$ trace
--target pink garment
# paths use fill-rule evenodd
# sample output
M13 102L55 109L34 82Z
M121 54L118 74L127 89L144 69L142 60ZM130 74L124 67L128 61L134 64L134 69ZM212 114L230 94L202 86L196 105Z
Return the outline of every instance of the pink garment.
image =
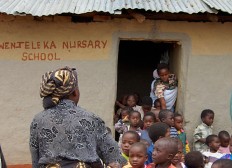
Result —
M218 151L221 153L226 154L231 154L229 149L229 145L228 147L223 147L221 145Z

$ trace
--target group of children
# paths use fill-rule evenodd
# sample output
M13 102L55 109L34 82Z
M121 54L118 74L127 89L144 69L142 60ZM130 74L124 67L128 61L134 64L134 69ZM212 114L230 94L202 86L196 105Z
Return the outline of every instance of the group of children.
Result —
M214 117L214 111L207 109L202 111L201 115L202 123L195 129L193 137L194 143L193 148L194 151L190 152L189 146L183 126L183 117L180 113L175 113L170 110L164 109L161 110L159 101L155 101L153 107L151 97L142 97L141 106L137 106L138 96L132 94L127 96L124 100L124 102L117 102L117 105L120 107L115 116L115 130L120 134L119 139L119 145L122 155L129 163L123 167L126 168L201 168L211 168L209 167L220 168L216 165L221 165L232 160L232 141L228 132L224 131L221 131L218 136L212 134L212 125ZM220 163L216 161L220 159ZM232 164L229 166L232 168Z

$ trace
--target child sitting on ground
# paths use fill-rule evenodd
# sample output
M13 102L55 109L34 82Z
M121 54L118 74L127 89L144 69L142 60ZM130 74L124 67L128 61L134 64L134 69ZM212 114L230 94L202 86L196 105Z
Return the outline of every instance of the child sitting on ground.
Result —
M129 158L129 150L132 144L133 144L140 141L140 137L137 132L133 131L129 131L125 132L122 136L122 138L121 149L122 155L128 162Z
M170 128L167 124L159 122L157 123L156 123L151 126L150 127L148 131L148 134L150 138L152 141L152 142L148 148L147 150L148 158L147 162L146 163L147 165L153 162L152 158L152 154L154 147L154 143L159 139L165 137L169 137L170 135Z
M174 126L174 116L173 112L167 109L163 109L165 110L161 110L159 113L159 117L160 121L165 123L170 126L170 137L171 137L175 138L179 136L178 135L176 128Z
M230 140L230 136L228 132L226 131L220 131L218 135L221 145L219 149L219 152L222 153L226 154L230 154L229 144Z
M129 117L128 117L130 125L128 125L122 124L118 122L119 123L115 124L115 130L119 132L120 133L119 142L119 146L120 146L122 138L122 134L130 130L132 131L136 131L139 135L139 136L141 135L141 131L140 126L141 116L139 112L137 111L132 111L129 113Z
M154 113L156 118L156 122L160 122L158 115L159 117L159 113L161 109L161 105L159 99L156 99L154 102L154 109L153 109L150 111Z
M178 139L176 139L178 144L178 152L177 153L172 160L172 164L177 168L185 168L185 166L183 162L182 163L183 153L182 149L183 151L183 146L182 142Z
M212 134L212 126L214 118L214 113L213 111L209 109L206 109L202 111L201 116L202 123L199 125L197 127L194 132L193 138L194 142L194 150L199 151L204 151L209 148L207 146L205 143L206 141L206 137Z
M207 162L205 165L205 168L211 168L211 167L213 163L214 162L219 159L223 156L223 154L218 152L219 146L220 148L220 143L219 139L217 135L209 135L206 139L206 145L209 147L209 151L206 151L202 153L204 157L205 155Z
M138 142L131 145L129 152L129 164L125 166L122 167L125 168L146 168L145 162L147 159L147 154L146 150L147 150L146 146L142 143L140 142Z
M152 143L152 142L148 134L148 130L151 125L155 123L155 115L151 112L147 112L144 116L143 120L144 126L144 130L141 131L141 139L145 139L146 140L150 143Z
M185 155L185 164L186 168L204 168L204 162L203 155L198 151L192 151Z
M155 142L154 149L154 150L152 154L153 160L154 158L153 163L150 164L146 167L149 168L175 168L175 166L173 166L171 162L174 157L177 153L178 151L177 147L178 145L176 139L168 137L163 137L165 138L161 138Z
M183 148L183 153L185 154L189 152L190 152L190 150L186 135L186 134L183 128L183 118L181 114L175 113L174 116L174 126L176 129L178 133L178 137L181 141L183 145L182 144Z

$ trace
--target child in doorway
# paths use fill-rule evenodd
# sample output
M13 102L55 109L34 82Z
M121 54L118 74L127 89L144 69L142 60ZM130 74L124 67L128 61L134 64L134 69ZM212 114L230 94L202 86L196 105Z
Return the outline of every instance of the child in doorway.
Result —
M178 151L177 147L178 145L176 139L168 137L164 137L156 141L155 144L154 150L152 154L153 160L154 158L153 163L150 164L146 167L149 168L175 168L177 167L173 166L171 162L174 157L177 153Z
M126 127L130 125L129 119L129 115L132 110L133 112L133 109L129 107L125 107L121 110L121 114L120 114L118 122L115 124L115 129L118 133L122 134L125 128Z
M155 123L155 115L151 112L147 112L144 116L143 120L144 124L144 130L141 131L141 139L145 139L146 140L150 143L152 143L152 142L148 134L148 130L151 125Z
M146 96L142 98L141 107L141 113L145 114L144 115L148 112L151 112L152 108L152 99L148 96Z
M197 151L192 151L185 155L185 166L188 168L204 168L204 163L203 154L202 156L201 152Z
M129 118L128 116L129 121L129 125L127 125L119 123L115 124L115 128L118 132L119 130L120 135L119 140L119 146L120 146L122 139L122 134L130 130L132 131L136 131L140 136L141 134L140 122L141 120L141 114L137 111L131 111L129 114Z
M153 109L150 111L154 113L156 118L156 122L160 122L158 115L159 117L159 113L161 109L161 105L159 99L156 99L154 102L154 109Z
M123 167L124 168L146 168L146 165L144 164L147 159L147 155L146 150L147 150L146 145L142 144L144 143L138 142L131 145L129 152L129 164Z
M119 110L118 109L126 107L126 103L127 105L126 100L128 96L127 94L126 94L122 96L120 100L116 100L115 105L115 111Z
M118 100L116 100L114 107L114 112L115 112L114 116L113 120L114 118L114 124L115 124L117 123L119 119L121 119L120 115L122 108L124 108L126 105L126 101L127 95L125 94ZM115 140L118 141L119 139L120 134L115 130L114 132L115 134Z
M182 142L178 139L176 139L178 144L178 152L177 153L172 160L172 164L177 168L185 168L185 166L183 162L182 161L183 157L183 153L182 149L183 151L183 146Z
M174 116L174 126L176 129L178 133L178 137L181 141L183 145L182 144L183 148L183 153L185 154L189 152L190 152L189 144L187 140L186 134L183 128L183 118L181 114L175 113Z
M202 123L199 125L197 127L194 132L193 138L194 144L194 150L199 151L204 151L209 148L207 146L205 143L206 141L206 137L212 134L212 126L214 118L214 113L213 111L209 109L206 109L202 111L201 116Z
M159 117L160 121L165 123L170 126L170 137L171 137L175 138L179 136L178 135L176 128L174 126L174 116L173 112L167 109L163 109L165 110L161 110L159 113Z
M147 162L146 163L147 165L153 162L152 158L152 154L154 147L154 143L159 139L165 137L169 137L170 135L170 128L167 124L159 122L157 123L153 123L155 124L151 125L148 131L148 134L150 138L152 141L152 142L148 148L147 150L148 158Z
M219 152L222 153L226 154L230 154L229 144L230 142L230 136L228 132L226 131L220 131L218 135L221 145L219 149Z
M115 114L119 116L121 112L121 109L125 107L129 107L133 108L134 111L137 111L141 113L141 116L143 119L144 113L145 112L141 111L141 106L139 106L137 105L138 99L138 97L134 94L129 94L126 98L126 104L124 107L121 103L121 107L117 112L117 113Z
M122 155L128 162L129 158L129 150L132 144L133 145L135 143L140 141L140 137L137 132L133 131L129 131L125 132L122 136L122 140L121 147Z
M207 162L205 165L205 168L211 168L211 167L213 163L214 162L219 159L223 156L223 154L218 152L218 150L220 146L220 141L217 135L209 135L206 139L206 144L209 148L209 151L206 151L202 153L204 157L205 155Z

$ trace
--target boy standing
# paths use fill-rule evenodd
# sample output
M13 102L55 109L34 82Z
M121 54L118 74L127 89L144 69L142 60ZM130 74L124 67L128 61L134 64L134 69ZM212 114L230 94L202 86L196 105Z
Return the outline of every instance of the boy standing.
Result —
M168 126L169 124L170 130L170 137L175 138L179 137L178 136L178 133L175 127L174 126L174 116L173 112L167 109L163 109L165 110L161 110L159 113L159 117L160 121L167 124Z
M175 168L177 167L173 166L171 162L175 155L177 154L178 150L178 145L176 139L174 139L169 137L165 137L156 141L155 144L154 150L152 154L153 162L154 163L149 164L147 168Z
M223 156L223 154L218 152L218 151L220 147L220 141L217 135L212 135L214 134L210 135L206 138L206 144L209 148L209 150L202 153L205 158L206 156L206 159L208 163L206 165L205 163L205 168L211 168L211 167L213 163L214 162L219 159Z
M151 125L155 123L155 115L151 112L147 112L144 116L143 120L144 126L144 130L141 131L141 139L144 139L148 141L150 145L152 142L148 134L148 130Z
M146 168L145 162L147 159L147 155L146 148L145 144L141 143L142 142L138 142L131 145L129 152L129 163L131 163L123 167L124 168Z
M185 166L191 168L204 168L204 162L203 155L198 151L192 151L185 155Z
M128 162L129 158L129 150L132 144L133 144L140 141L140 137L137 132L133 131L129 131L125 132L122 136L122 140L121 147L122 155Z
M181 141L183 145L183 153L185 154L189 152L190 152L189 144L188 143L186 134L183 128L183 119L182 115L181 115L177 113L175 113L174 118L174 126L176 129L178 133L178 137Z
M159 122L157 123L156 123L151 126L150 127L148 131L149 136L153 143L152 142L150 146L149 146L147 150L148 158L147 162L146 163L147 165L153 162L152 155L152 154L154 147L154 143L159 139L165 137L170 137L170 128L167 124Z
M209 148L207 146L205 143L206 141L206 137L207 137L212 134L212 126L214 118L214 113L213 111L209 109L206 109L202 111L201 116L202 123L199 125L197 127L194 132L193 138L194 140L194 150L197 151L204 151Z

